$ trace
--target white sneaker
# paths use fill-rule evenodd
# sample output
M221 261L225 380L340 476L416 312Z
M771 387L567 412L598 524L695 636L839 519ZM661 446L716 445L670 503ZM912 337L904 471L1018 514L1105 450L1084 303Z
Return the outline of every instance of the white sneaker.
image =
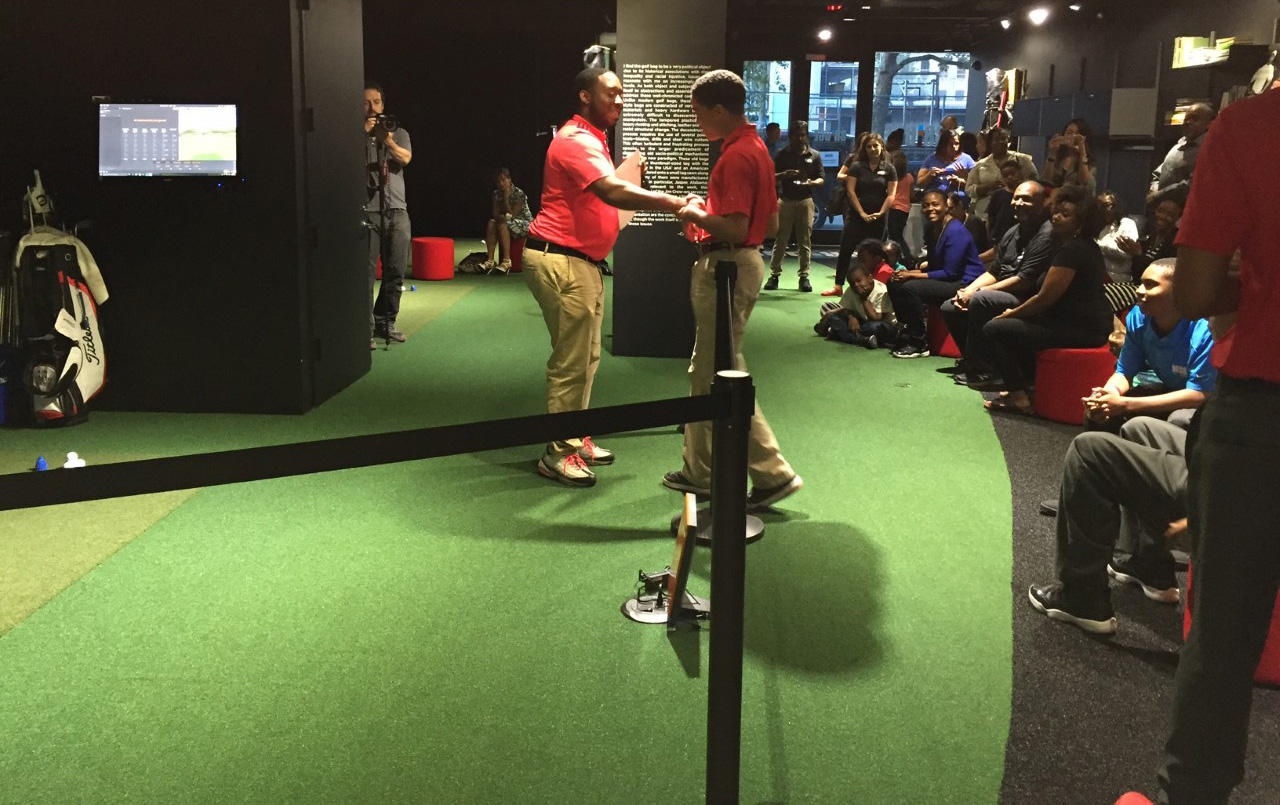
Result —
M613 452L595 444L590 437L586 437L583 441L583 445L578 449L577 454L584 462L587 466L593 466L608 465L613 463L615 457Z
M594 474L586 465L582 458L576 453L565 454L547 453L539 461L537 467L539 474L566 485L576 487L588 487L594 485L596 479Z

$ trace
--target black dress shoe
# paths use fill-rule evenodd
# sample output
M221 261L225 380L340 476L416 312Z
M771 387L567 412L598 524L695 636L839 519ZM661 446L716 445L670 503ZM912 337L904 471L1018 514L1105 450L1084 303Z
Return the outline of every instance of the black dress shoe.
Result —
M778 290L778 277L774 276L770 276L763 285L763 290L769 291Z
M801 292L812 292L812 285L807 277L801 277L798 284L798 290Z

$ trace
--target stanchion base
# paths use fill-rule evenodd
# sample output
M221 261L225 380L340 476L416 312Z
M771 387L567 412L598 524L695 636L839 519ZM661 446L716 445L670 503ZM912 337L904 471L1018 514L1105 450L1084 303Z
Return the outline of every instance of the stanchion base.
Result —
M666 624L668 620L668 599L655 593L638 595L628 599L622 606L622 613L628 618L638 623L651 624ZM691 595L685 592L683 608L690 619L702 619L708 616L710 609L709 600Z
M713 524L713 517L711 509L707 507L698 510L697 519L698 526L697 535L697 541L699 545L710 547ZM746 515L746 524L745 543L750 544L758 541L763 537L764 529L764 524L761 519L752 515ZM670 531L673 536L678 535L681 517L677 515L672 519Z

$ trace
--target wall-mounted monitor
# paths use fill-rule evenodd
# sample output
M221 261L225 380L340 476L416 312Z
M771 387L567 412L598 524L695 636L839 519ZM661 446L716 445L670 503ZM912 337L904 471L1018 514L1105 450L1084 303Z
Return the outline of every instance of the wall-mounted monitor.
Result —
M100 177L134 176L139 177L211 176L225 177L237 175L237 107L233 104L172 104L100 103L99 108L99 149L98 172Z

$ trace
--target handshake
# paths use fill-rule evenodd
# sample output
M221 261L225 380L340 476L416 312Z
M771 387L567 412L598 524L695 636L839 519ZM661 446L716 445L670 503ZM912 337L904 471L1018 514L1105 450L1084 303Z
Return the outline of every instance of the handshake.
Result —
M683 202L673 213L677 219L684 223L683 232L685 237L693 242L699 240L699 223L707 217L706 200L695 194L689 194L684 197Z

